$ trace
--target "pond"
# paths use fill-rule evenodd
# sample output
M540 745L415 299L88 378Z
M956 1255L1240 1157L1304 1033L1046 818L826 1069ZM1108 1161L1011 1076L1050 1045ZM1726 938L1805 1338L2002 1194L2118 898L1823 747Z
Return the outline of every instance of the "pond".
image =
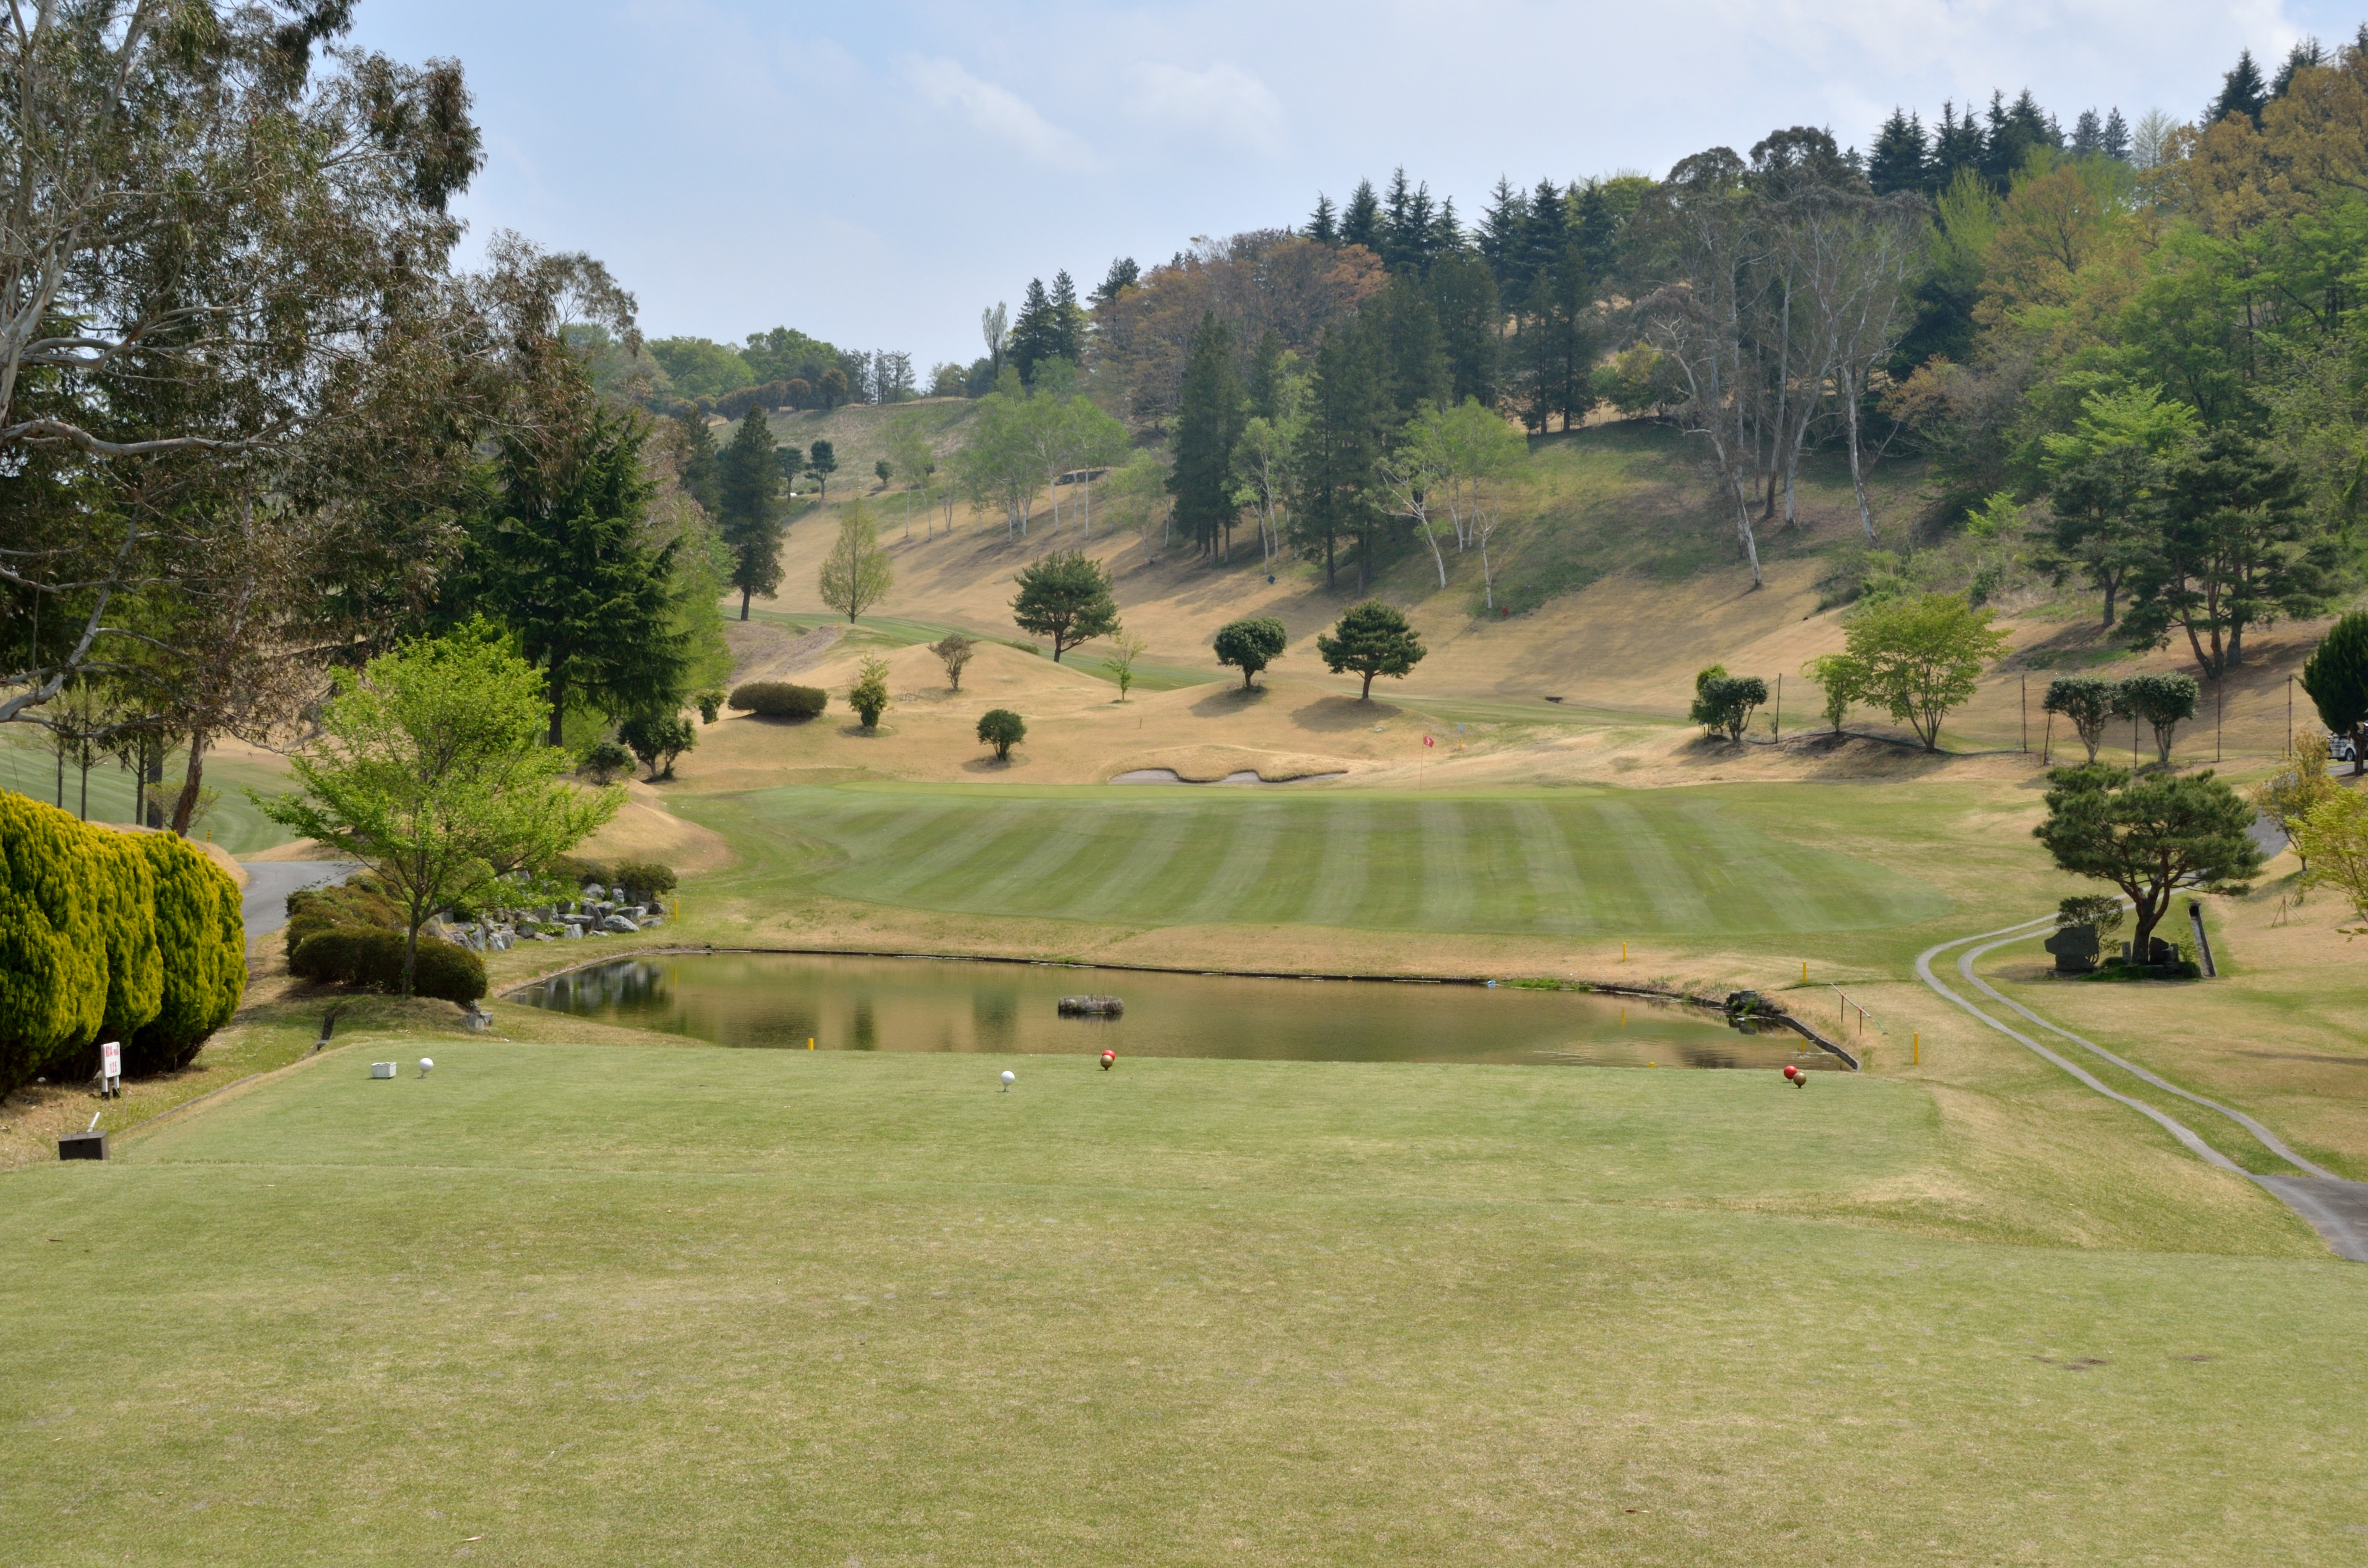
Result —
M677 1033L727 1046L830 1050L1091 1055L1113 1048L1123 1056L1775 1069L1789 1062L1808 1069L1839 1069L1843 1064L1788 1030L1746 1036L1704 1008L1597 994L1481 986L1163 973L924 959L778 954L704 954L623 959L568 972L512 994L506 1000L619 1024ZM1118 995L1126 1008L1118 1018L1059 1017L1060 997L1089 994Z

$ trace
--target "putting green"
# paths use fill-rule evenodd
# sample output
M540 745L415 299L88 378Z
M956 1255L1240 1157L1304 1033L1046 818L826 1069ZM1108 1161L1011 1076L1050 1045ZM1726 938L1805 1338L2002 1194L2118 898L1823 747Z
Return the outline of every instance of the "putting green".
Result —
M785 788L682 804L750 849L752 862L713 885L790 875L820 892L873 903L937 911L1082 919L1152 926L1242 924L1524 934L1765 934L1891 927L1936 919L1951 908L1941 891L1868 859L1770 835L1723 797L1705 790L1546 790L1446 795L1113 787L1046 790L903 785Z

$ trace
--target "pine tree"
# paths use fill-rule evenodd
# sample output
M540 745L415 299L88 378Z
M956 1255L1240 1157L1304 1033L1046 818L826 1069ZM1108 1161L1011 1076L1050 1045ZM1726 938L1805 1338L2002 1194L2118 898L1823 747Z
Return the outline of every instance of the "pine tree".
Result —
M1006 356L1008 362L1016 368L1024 384L1032 382L1037 363L1058 355L1059 330L1054 316L1053 302L1040 278L1031 278L1024 296L1021 311L1011 327Z
M780 552L782 533L779 496L781 479L769 427L763 410L751 407L741 422L718 464L721 497L720 535L734 559L729 582L743 594L741 620L749 619L752 595L758 592L772 594L782 577Z
M2235 67L2224 74L2223 88L2205 113L2205 125L2216 124L2232 115L2242 115L2258 128L2268 98L2267 87L2249 51L2245 49Z
M1473 250L1461 249L1435 260L1426 281L1426 293L1439 322L1449 371L1451 403L1459 405L1467 398L1475 398L1486 407L1497 403L1502 319L1499 293L1487 265Z
M1412 416L1419 403L1427 402L1435 406L1450 406L1451 372L1438 314L1413 276L1400 276L1374 303L1387 363L1387 394L1394 426Z
M1377 233L1379 254L1385 267L1394 270L1408 263L1410 211L1414 198L1403 165L1394 170L1388 191L1383 199Z
M1516 272L1519 258L1524 252L1528 208L1525 200L1501 175L1478 226L1477 248L1490 269L1500 291L1520 280Z
M2110 111L2103 126L2099 150L2103 155L2127 163L2131 153L2131 140L2129 129L2117 107Z
M1378 361L1369 329L1354 320L1326 328L1318 341L1306 408L1293 466L1294 494L1290 524L1303 551L1323 555L1328 586L1337 585L1337 551L1342 536L1366 537L1377 515L1372 495L1380 458L1383 403Z
M1340 241L1346 244L1360 245L1378 254L1380 239L1380 203L1370 180L1360 178L1340 220Z
M1282 362L1286 348L1279 332L1270 327L1262 333L1253 350L1246 390L1247 416L1273 421L1281 413L1279 403L1282 380Z
M1340 242L1340 234L1337 210L1326 195L1320 192L1318 201L1308 222L1304 237L1317 244L1333 246Z
M1137 285L1141 277L1140 267L1132 256L1114 259L1102 283L1094 292L1093 298L1099 305L1114 305L1122 292Z
M1206 556L1216 552L1220 532L1228 528L1236 511L1232 481L1234 448L1247 416L1229 329L1212 314L1205 314L1190 340L1173 442L1174 468L1167 483L1175 500L1174 515Z
M1870 184L1878 196L1899 191L1920 191L1926 188L1928 149L1925 134L1916 115L1896 108L1878 134L1867 169Z
M1592 180L1573 191L1576 200L1565 200L1565 208L1571 210L1570 240L1577 244L1590 274L1599 278L1610 276L1613 268L1614 250L1622 223L1606 197L1600 182Z
M1934 135L1928 168L1927 194L1937 194L1950 187L1961 169L1980 167L1986 142L1977 119L1970 109L1960 119L1952 103L1944 101L1942 119Z
M1064 359L1073 365L1081 365L1088 320L1079 304L1075 284L1064 268L1056 273L1051 298L1052 312L1050 342L1055 357Z
M2306 37L2294 44L2271 85L2270 96L2273 98L2283 97L2290 92L2297 73L2303 70L2322 67L2328 63L2328 56L2323 45L2315 38Z
M2094 156L2100 153L2103 135L2102 122L2093 108L2083 109L2078 118L2067 150L2076 157Z
M685 412L679 420L685 434L681 480L683 487L711 517L717 516L720 504L716 449L704 415L692 409Z
M1568 212L1565 194L1551 180L1541 180L1531 196L1529 218L1524 230L1524 253L1520 276L1525 285L1557 264L1567 243Z

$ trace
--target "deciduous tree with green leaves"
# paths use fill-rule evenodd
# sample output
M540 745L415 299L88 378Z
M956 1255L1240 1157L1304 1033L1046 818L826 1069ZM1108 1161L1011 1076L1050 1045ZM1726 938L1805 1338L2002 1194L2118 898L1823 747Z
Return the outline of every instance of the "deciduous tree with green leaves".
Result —
M2152 729L2157 742L2159 766L2169 767L2177 725L2195 716L2201 691L2196 678L2181 672L2146 672L2127 677L2114 689L2113 709L2115 717L2143 722Z
M1863 699L1866 681L1865 667L1847 653L1828 653L1811 659L1803 665L1803 673L1818 685L1823 695L1822 713L1834 734L1839 735L1850 708Z
M370 867L407 922L402 987L410 995L419 930L439 909L489 895L496 880L517 870L539 871L604 824L624 801L621 787L586 794L563 782L572 760L562 749L541 744L547 692L543 676L512 653L496 629L478 620L442 639L408 642L337 678L335 694L321 710L319 739L292 759L297 791L256 801L268 818Z
M978 740L994 747L997 762L1008 762L1012 747L1025 739L1026 726L1020 715L1007 709L993 709L982 715L975 728Z
M1317 652L1333 673L1355 673L1361 676L1360 700L1370 700L1371 682L1379 675L1403 679L1428 652L1401 612L1380 600L1369 600L1352 606L1341 616L1333 634L1318 633L1316 640Z
M1019 591L1012 602L1015 622L1025 631L1053 639L1054 662L1059 663L1065 649L1117 630L1120 623L1108 573L1099 562L1075 551L1052 553L1022 569L1016 579Z
M2115 713L2115 683L2098 676L2075 676L2055 678L2049 683L2043 702L2044 712L2062 715L2071 723L2087 752L2087 762L2094 764L2108 724Z
M873 732L891 699L887 681L889 670L886 662L876 656L866 656L860 665L857 681L850 687L848 696L848 705L858 713L861 728Z
M1113 651L1107 658L1107 665L1120 690L1119 702L1124 702L1136 676L1135 663L1149 644L1140 634L1119 628L1112 632L1111 641Z
M819 591L824 602L854 623L864 610L879 603L893 585L894 571L887 551L879 545L876 527L864 503L859 500L849 505L841 519L838 536L819 572Z
M2009 640L1993 627L1994 611L1971 608L1960 595L1930 594L1918 597L1894 598L1866 608L1851 620L1845 632L1846 652L1865 672L1864 700L1883 706L1894 719L1909 724L1929 751L1939 751L1938 736L1946 714L1973 697L1983 667L2004 653Z

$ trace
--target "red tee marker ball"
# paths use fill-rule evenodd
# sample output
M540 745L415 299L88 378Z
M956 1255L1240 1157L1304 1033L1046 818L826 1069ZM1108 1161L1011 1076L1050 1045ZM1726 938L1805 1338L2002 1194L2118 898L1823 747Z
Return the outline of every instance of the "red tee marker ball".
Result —
M1782 1076L1789 1081L1799 1077L1799 1070L1795 1064L1787 1063L1782 1069Z
M1114 1064L1116 1053L1114 1050L1106 1050L1101 1054L1101 1065L1106 1072Z

